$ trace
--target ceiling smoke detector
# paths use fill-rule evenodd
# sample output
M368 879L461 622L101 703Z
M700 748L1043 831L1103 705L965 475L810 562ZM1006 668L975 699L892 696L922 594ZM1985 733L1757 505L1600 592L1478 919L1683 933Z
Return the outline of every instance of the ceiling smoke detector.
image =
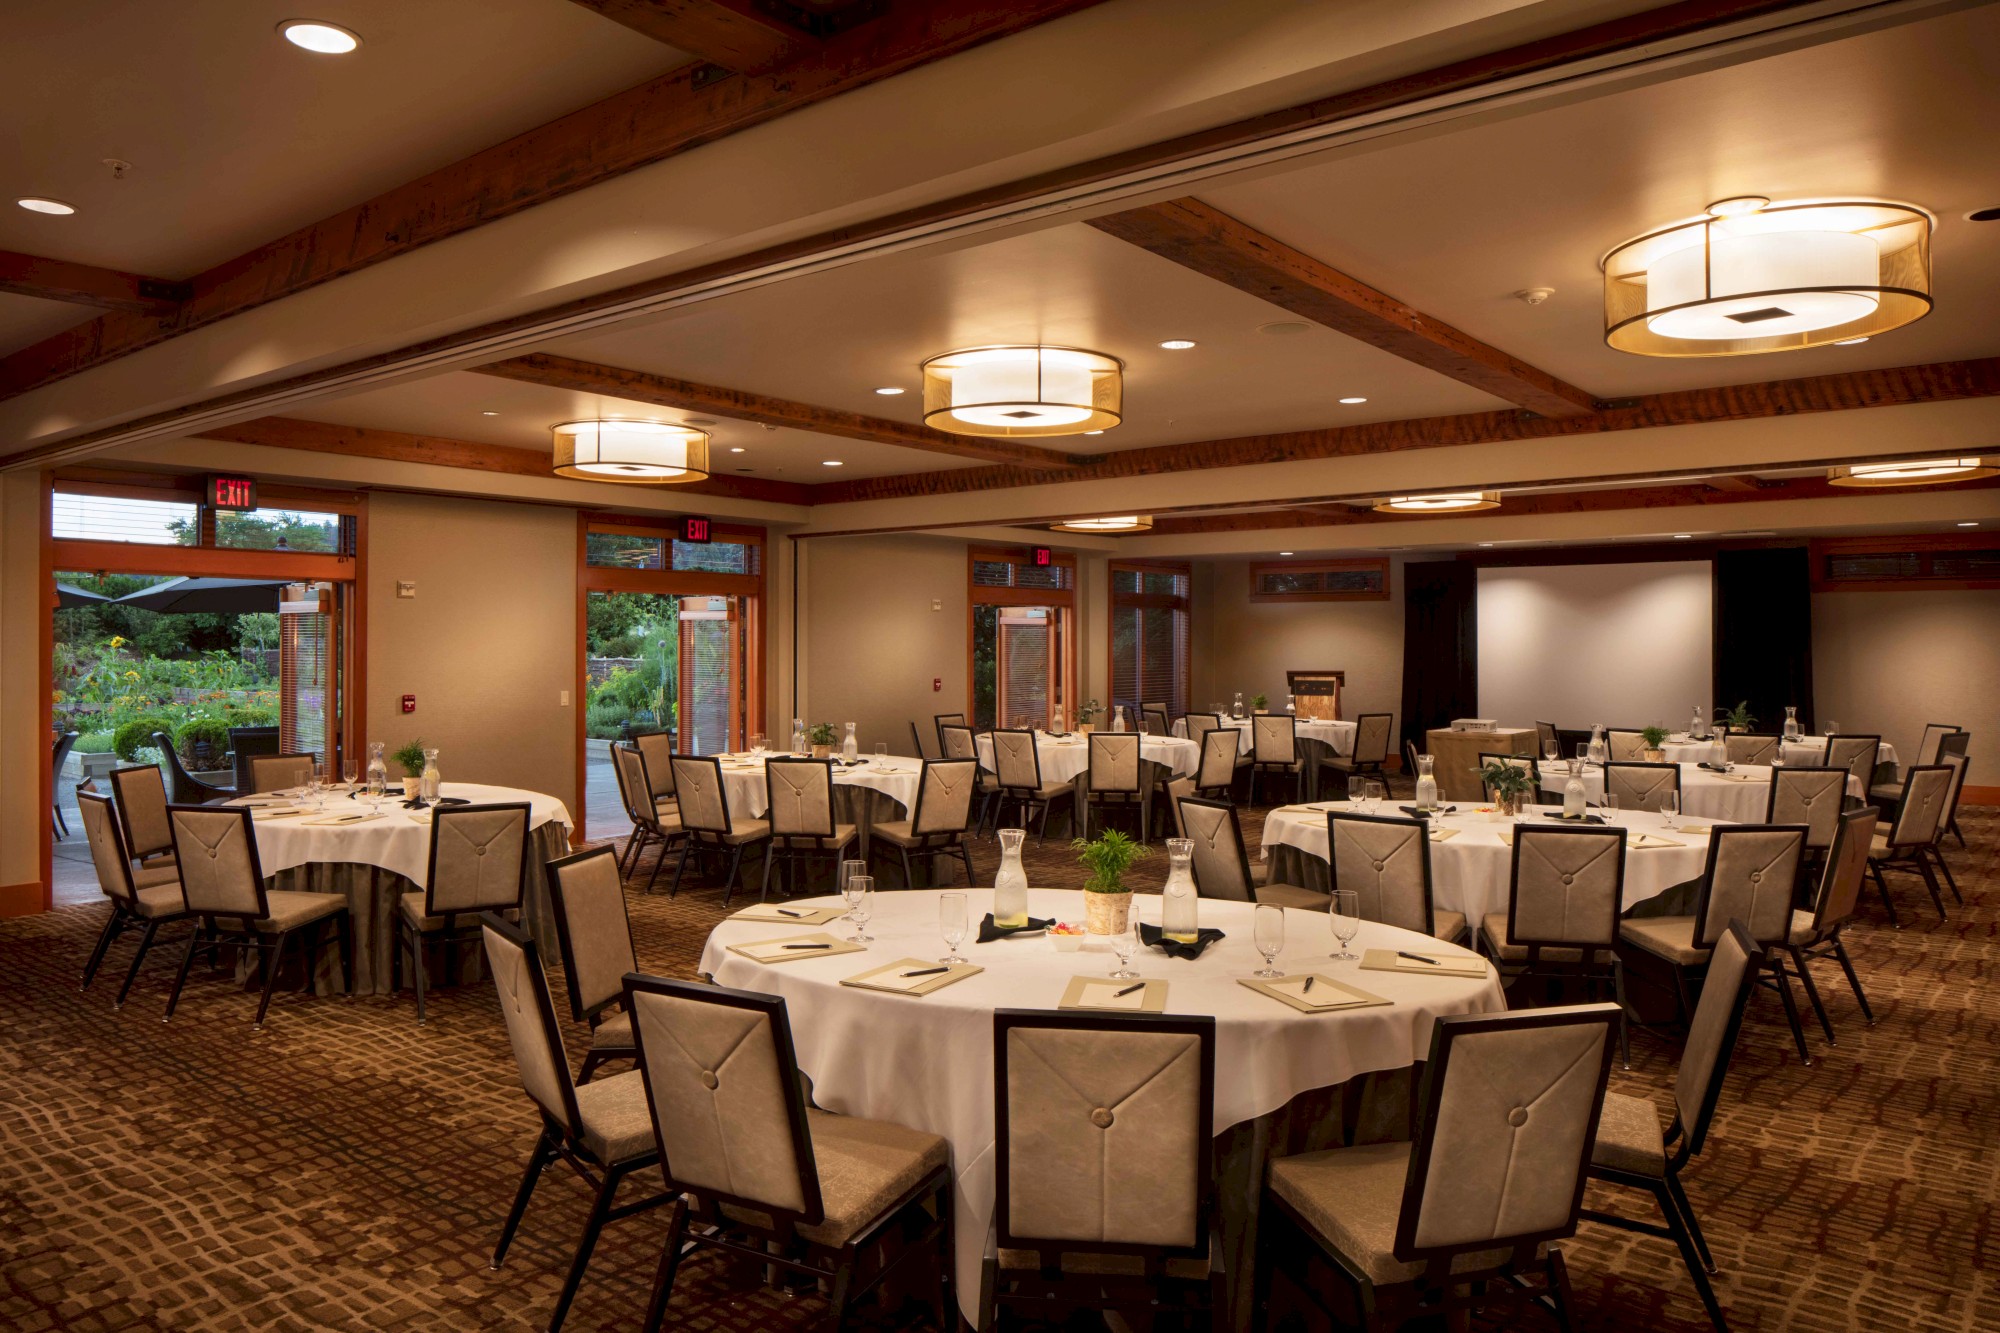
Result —
M1554 289L1550 287L1533 287L1514 292L1515 297L1530 306L1537 306L1545 302L1554 295Z

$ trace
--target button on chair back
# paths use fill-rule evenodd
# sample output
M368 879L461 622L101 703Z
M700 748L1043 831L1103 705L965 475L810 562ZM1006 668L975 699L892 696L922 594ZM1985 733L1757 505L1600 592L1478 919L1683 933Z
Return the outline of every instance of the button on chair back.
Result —
M1089 786L1093 796L1109 793L1138 794L1142 788L1141 771L1141 736L1135 733L1109 733L1097 732L1088 736L1089 770Z
M1670 794L1679 800L1681 771L1678 764L1666 763L1612 762L1605 766L1606 792L1616 798L1621 810L1661 811L1664 797Z
M977 750L973 729L962 725L948 724L939 728L941 749L944 757L953 760L968 759L977 760Z
M1643 734L1637 729L1609 729L1606 734L1609 757L1612 762L1642 762L1645 746Z
M1036 734L1030 730L995 729L991 734L997 778L1003 787L1017 790L1038 791L1042 785Z
M720 761L713 756L675 755L671 761L674 772L682 826L689 831L725 835L731 831L730 814L727 805Z
M1773 771L1766 822L1770 824L1799 824L1808 827L1806 846L1813 851L1832 846L1845 801L1848 774L1845 769L1786 766Z
M1289 765L1297 762L1295 719L1289 714L1258 714L1253 719L1252 731L1253 757L1258 765Z
M774 837L831 838L835 833L835 820L832 802L832 764L830 760L790 757L768 759L766 764L767 816Z
M1365 713L1358 717L1353 759L1356 765L1380 764L1386 760L1389 752L1393 720L1393 713Z
M1227 790L1233 784L1243 735L1237 728L1217 726L1206 731L1200 738L1201 752L1195 785L1202 791Z

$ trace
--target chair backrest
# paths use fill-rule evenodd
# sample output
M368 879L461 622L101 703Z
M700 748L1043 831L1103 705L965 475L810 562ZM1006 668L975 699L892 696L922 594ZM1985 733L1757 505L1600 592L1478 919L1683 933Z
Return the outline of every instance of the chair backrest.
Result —
M797 757L773 757L766 762L767 814L773 836L831 837L836 830L832 803L832 761Z
M572 1014L577 1021L587 1021L622 996L625 974L637 969L625 897L614 849L607 843L548 863L548 880L558 941Z
M1540 1241L1566 1238L1576 1227L1610 1066L1618 1006L1596 1004L1493 1015L1452 1015L1436 1019L1420 1092L1421 1129L1413 1146L1393 1243L1394 1257L1406 1263L1512 1246L1518 1255Z
M1616 797L1620 810L1639 809L1657 812L1661 809L1663 797L1670 793L1679 799L1681 771L1677 763L1612 762L1605 766L1606 793Z
M1930 764L1938 762L1941 753L1940 744L1944 738L1960 730L1956 724L1927 723L1918 747L1911 762L1918 764Z
M1207 732L1223 726L1220 714L1190 712L1183 715L1188 737L1199 742Z
M1193 796L1197 788L1196 778L1182 777L1171 780L1166 785L1166 790L1168 805L1177 836L1186 837L1185 827L1180 806L1181 801Z
M995 770L998 781L1004 787L1023 790L1039 790L1042 784L1035 733L1031 730L996 729L990 733L995 760Z
M234 775L234 787L240 793L249 793L252 789L250 785L249 762L255 756L280 753L281 733L279 726L269 726L233 727L228 730Z
M1539 721L1535 723L1538 740L1538 749L1541 756L1547 757L1549 745L1555 745L1559 756L1561 752L1561 738L1559 730L1552 722Z
M1779 752L1780 738L1774 735L1744 732L1730 735L1725 738L1725 747L1729 762L1733 764L1768 765Z
M1241 731L1233 727L1215 726L1200 736L1201 751L1195 786L1205 790L1228 787L1233 783L1242 739Z
M963 834L971 823L973 799L978 786L978 766L975 758L927 760L923 764L911 825L912 834L920 836Z
M1770 824L1803 824L1809 829L1805 845L1812 850L1832 846L1845 801L1848 772L1844 769L1786 766L1773 770L1766 820Z
M1695 945L1711 949L1733 920L1743 922L1758 944L1784 944L1791 925L1791 906L1808 828L1804 825L1745 825L1717 825L1710 833L1707 863L1697 900Z
M942 757L953 760L966 759L977 761L977 748L973 729L962 725L948 724L939 728Z
M928 759L928 755L917 723L913 718L909 724L912 741L912 754L920 760Z
M1482 771L1487 765L1496 763L1521 770L1527 774L1530 784L1528 796L1532 798L1540 789L1539 761L1533 757L1514 754L1489 753L1481 752L1477 758ZM1489 801L1494 797L1493 789L1481 782Z
M1900 848L1929 844L1936 839L1943 826L1944 809L1949 796L1954 768L1948 764L1914 766L1906 771L1903 791L1888 836L1889 845Z
M108 796L84 791L79 785L77 803L101 891L109 898L129 905L136 901L136 892L123 837L118 825L114 804Z
M1254 885L1234 806L1226 803L1190 797L1178 802L1184 836L1194 843L1191 870L1199 896L1237 901L1254 901Z
M1946 756L1954 754L1962 757L1966 755L1970 736L1969 732L1962 729L1942 738L1938 743L1938 758L1935 762L1941 762Z
M1742 921L1730 921L1713 945L1711 959L1689 1029L1673 1089L1677 1119L1688 1135L1687 1148L1689 1155L1700 1151L1715 1109L1748 1001L1765 954Z
M1511 871L1508 943L1532 948L1547 947L1613 946L1617 942L1626 849L1625 829L1618 827L1558 827L1521 824L1515 827Z
M1616 762L1633 762L1642 760L1645 747L1643 734L1637 729L1614 729L1606 731L1609 760Z
M1873 807L1862 807L1839 815L1832 845L1827 858L1814 908L1813 927L1815 937L1822 939L1855 914L1865 881L1869 850L1881 813Z
M672 760L676 738L669 732L660 731L636 734L633 738L633 744L643 761L643 769L649 784L646 793L651 799L644 802L650 807L657 799L674 797L676 792Z
M1164 705L1152 704L1142 704L1141 709L1142 719L1147 723L1146 734L1164 736L1171 734L1171 724L1168 710Z
M810 1225L823 1220L823 1205L786 1007L783 998L710 985L635 974L627 977L625 993L668 1191L694 1193L705 1203L738 1206Z
M311 753L279 753L250 756L246 766L251 792L269 792L296 788L306 785L312 777L316 759Z
M1141 735L1137 733L1097 733L1088 736L1089 783L1091 794L1110 793L1136 794L1142 789Z
M670 761L674 769L682 828L691 833L728 834L731 827L720 761L714 756L674 755Z
M1871 785L1879 750L1880 735L1834 735L1828 739L1826 763L1827 767L1844 768L1857 777L1864 791Z
M1258 764L1289 764L1297 762L1296 726L1294 717L1287 714L1258 714L1252 720L1253 757Z
M949 757L953 757L945 746L943 729L948 726L966 726L965 716L961 713L949 713L945 714L934 715L934 730L938 732L940 748Z
M426 889L426 915L434 916L487 911L500 912L519 908L523 894L531 805L523 802L434 807Z
M620 793L627 815L635 825L648 826L656 820L656 813L651 801L643 797L650 787L644 759L636 747L614 742L609 748Z
M1215 1019L1203 1016L1071 1014L996 1009L993 1036L997 1183L996 1237L1003 1248L1059 1248L1067 1252L1207 1254L1214 1127Z
M187 910L202 915L260 920L269 914L250 808L173 804L167 810Z
M1952 768L1953 772L1944 808L1940 817L1938 837L1953 823L1969 765L1969 759L1963 753L1942 755L1939 762Z
M1353 759L1357 763L1380 763L1386 760L1389 750L1393 719L1392 713L1365 713L1358 716Z
M557 1126L574 1144L581 1140L581 1119L546 977L534 943L524 931L488 913L480 918L485 951L524 1090L549 1122Z
M136 765L112 769L108 775L128 851L133 858L143 858L172 849L173 835L167 812L168 804L164 775L156 765Z
M1331 888L1356 891L1360 918L1396 926L1427 936L1432 935L1432 880L1427 822L1399 816L1376 816L1333 811L1328 814Z

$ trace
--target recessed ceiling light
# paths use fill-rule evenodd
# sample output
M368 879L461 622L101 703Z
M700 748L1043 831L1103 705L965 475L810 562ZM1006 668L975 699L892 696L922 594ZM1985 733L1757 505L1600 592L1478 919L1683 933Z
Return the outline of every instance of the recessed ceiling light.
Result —
M499 411L489 410L483 410L481 415L485 417L496 417L500 415Z
M1186 350L1193 349L1197 345L1194 341L1185 339L1168 339L1159 344L1162 349L1169 350Z
M1868 336L1863 336L1847 339L1838 340L1832 345L1839 346L1850 346L1862 344L1869 341Z
M1278 553L1281 557L1287 557L1292 556L1296 553L1292 551L1282 551Z
M50 197L20 197L15 201L19 207L34 212L51 215L71 215L77 210L71 205Z
M1298 334L1307 331L1310 327L1306 322L1292 321L1277 321L1258 326L1258 331L1265 334L1281 336Z
M1675 540L1691 539L1692 534L1688 533L1677 533L1672 535Z
M1975 528L1981 525L1975 521L1958 522L1956 526L1963 528Z
M830 467L839 467L844 465L844 460L830 459L828 460L823 460L823 466Z
M1968 212L1965 216L1967 220L1975 222L1987 222L2000 221L2000 207L1989 207Z
M344 27L322 21L305 19L291 19L278 24L278 30L287 41L300 48L318 54L345 54L356 50L360 43L359 35Z
M905 391L902 387L892 386L883 386L875 389L874 392L879 395L886 396L895 396L902 395Z
M1476 544L1481 548L1490 548L1494 546L1494 543L1490 542L1484 542Z
M1349 396L1340 398L1338 402L1344 405L1357 405L1366 403L1369 399L1359 396Z
M740 454L745 452L745 448L741 446L731 446L729 452L736 454Z

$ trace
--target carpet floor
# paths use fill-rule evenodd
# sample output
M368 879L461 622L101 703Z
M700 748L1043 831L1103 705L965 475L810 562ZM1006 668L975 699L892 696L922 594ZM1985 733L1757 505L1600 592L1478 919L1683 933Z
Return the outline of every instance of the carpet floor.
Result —
M587 1193L566 1171L546 1176L503 1272L488 1271L487 1256L538 1125L515 1074L495 1001L485 983L435 993L428 1027L417 1027L411 998L278 995L263 1033L250 1032L255 995L196 972L173 1024L159 1023L174 956L150 961L124 1011L110 1008L129 945L118 945L90 993L76 986L105 910L92 904L0 923L0 1327L9 1330L527 1330L543 1326L586 1213ZM1823 984L1840 1043L1829 1048L1813 1030L1814 1065L1801 1067L1774 996L1755 997L1708 1143L1685 1179L1720 1266L1719 1296L1736 1330L2000 1330L2000 988L2000 810L1967 810L1968 850L1949 853L1966 901L1940 924L1914 880L1897 885L1907 928L1892 931L1872 895L1848 941L1879 1021L1866 1027L1843 983ZM1564 1246L1585 1329L1700 1330L1708 1325L1672 1244L1588 1224ZM683 1266L670 1326L693 1331L811 1328L825 1309L818 1297L766 1290L747 1266L705 1254ZM610 1228L566 1326L579 1332L637 1327L667 1220L655 1211ZM687 977L721 908L721 892L703 889L629 898L641 966ZM1613 1070L1613 1088L1667 1103L1679 1047L1670 1034L1635 1029L1632 1071ZM922 1304L864 1305L850 1326L887 1330L932 1328ZM1074 861L1054 840L1028 855L1034 884L1080 884ZM1612 1191L1592 1186L1591 1205L1643 1214ZM974 854L983 883L990 883L998 852L990 838ZM1140 867L1142 888L1164 878L1163 856Z

